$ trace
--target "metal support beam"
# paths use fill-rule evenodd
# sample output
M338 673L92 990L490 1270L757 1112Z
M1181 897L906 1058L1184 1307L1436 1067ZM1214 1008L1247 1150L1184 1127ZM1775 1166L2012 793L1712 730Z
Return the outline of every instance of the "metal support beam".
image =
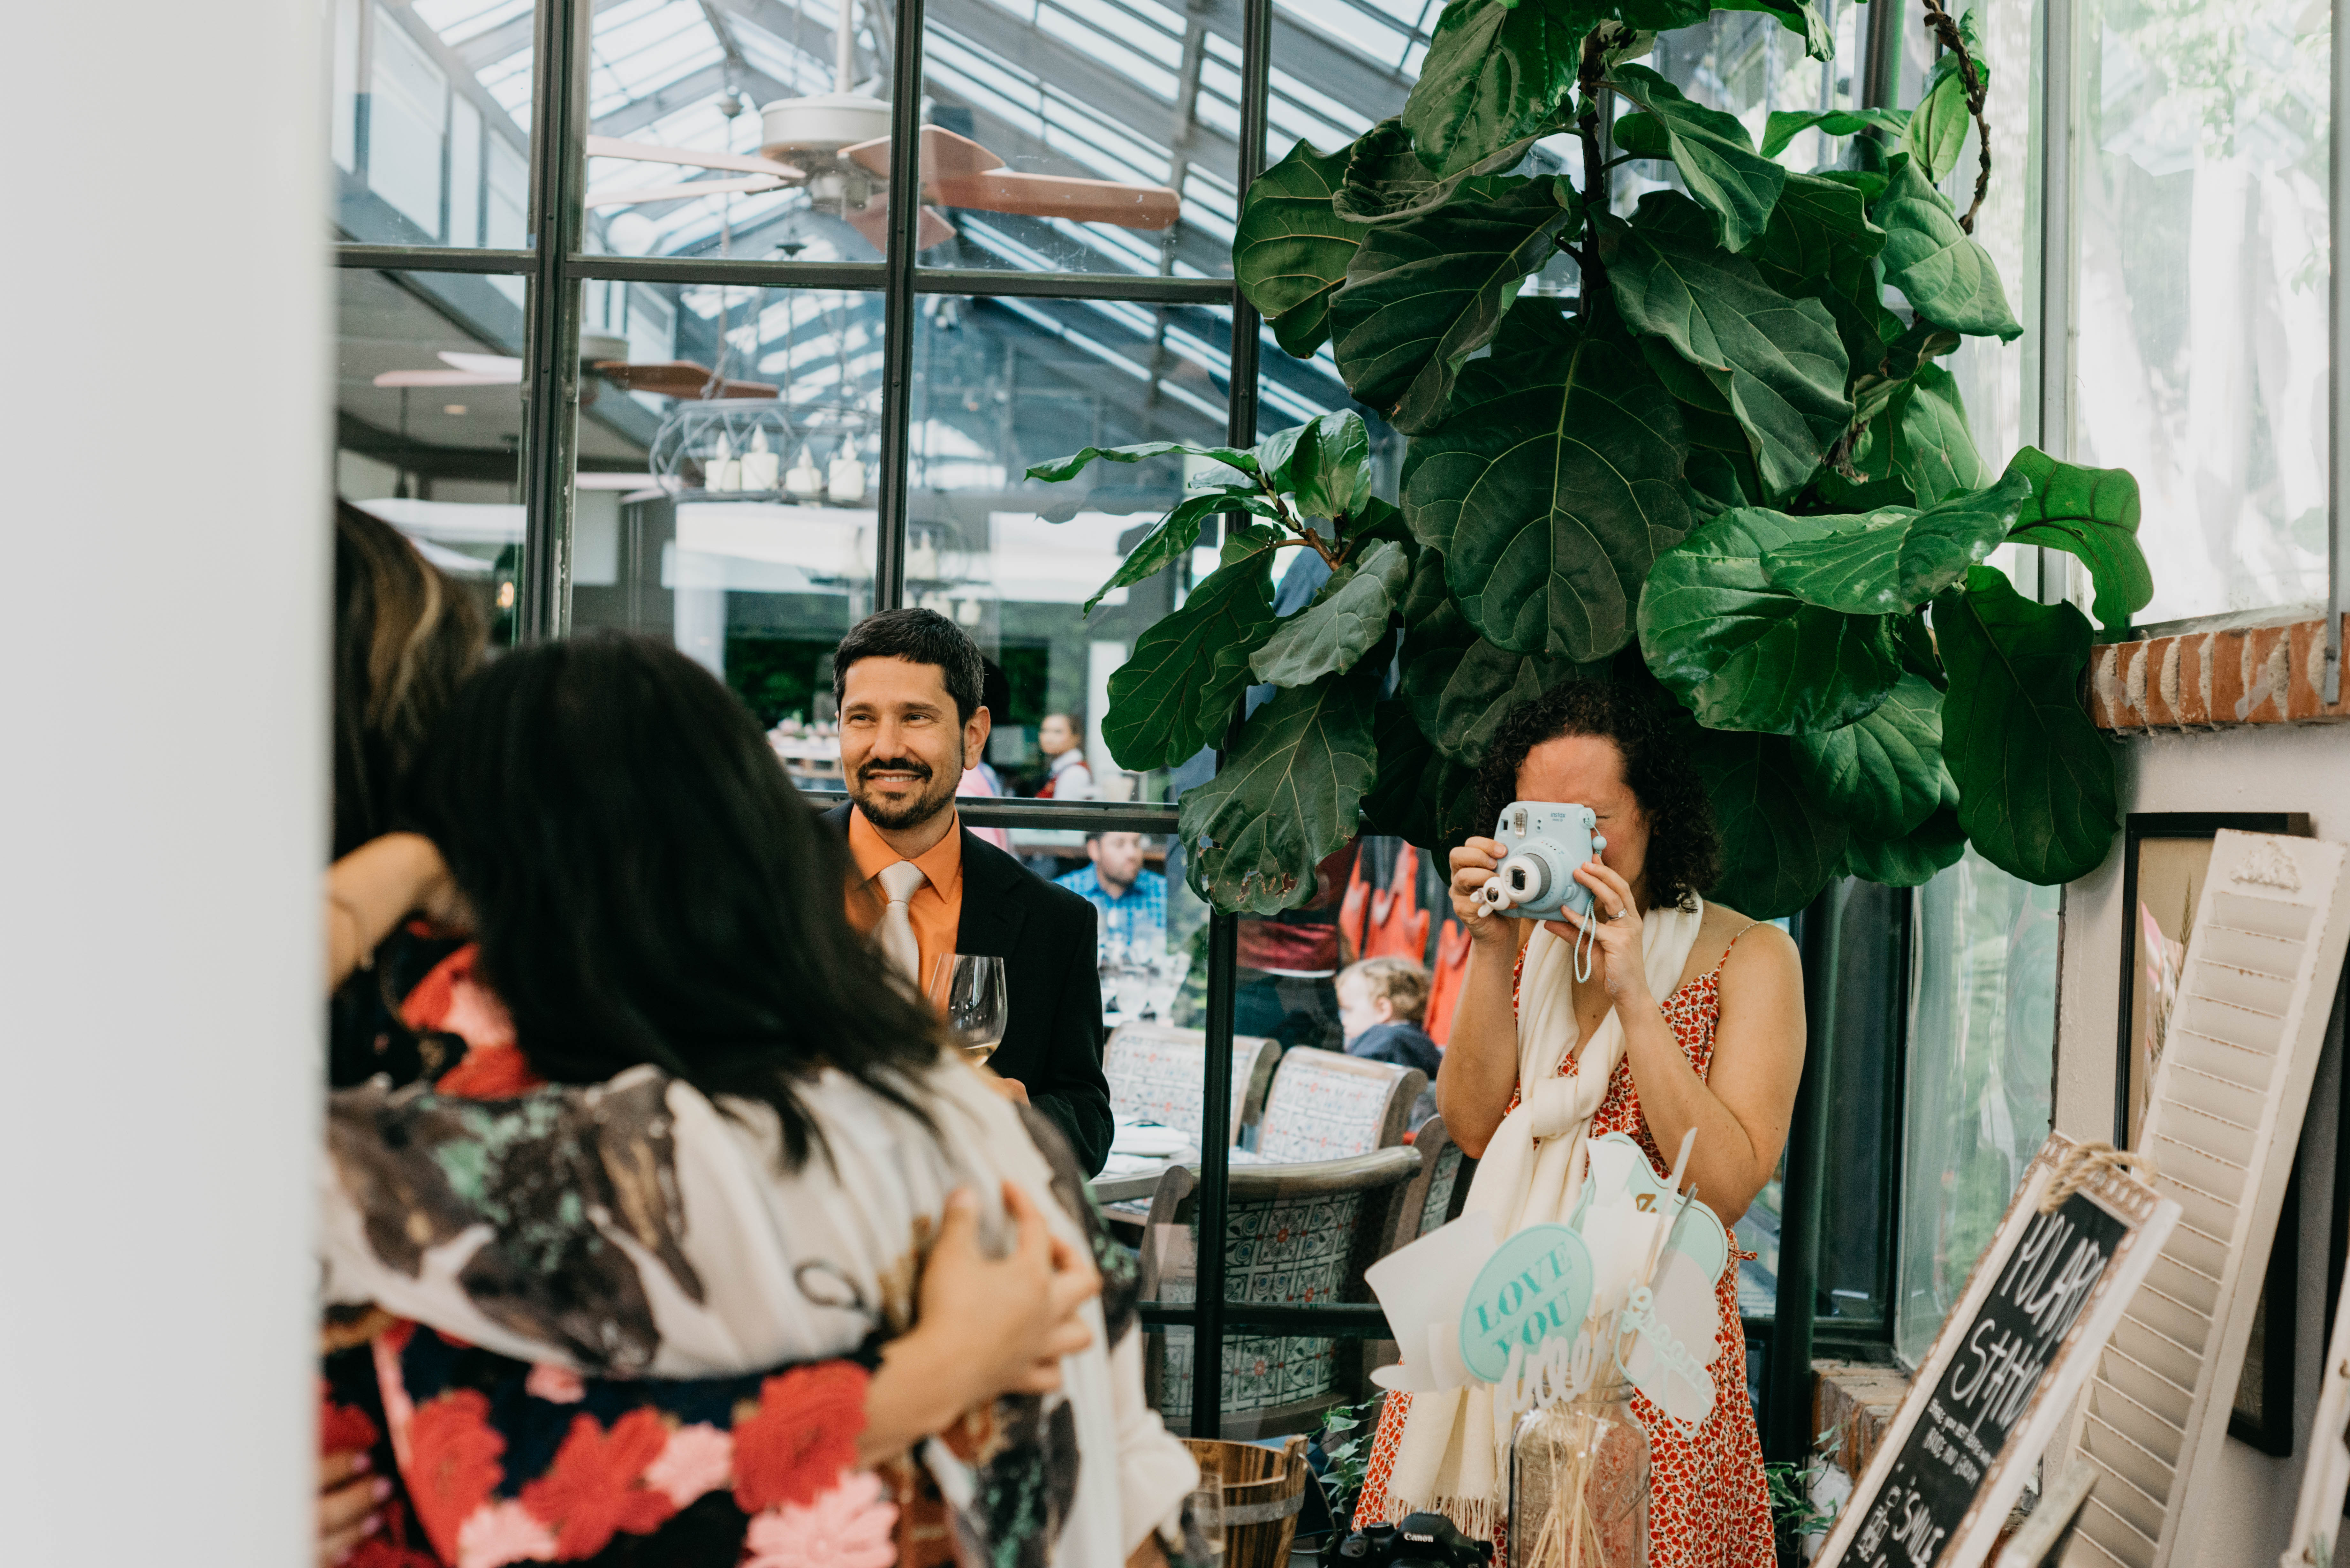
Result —
M1228 1226L1233 1023L1236 1000L1237 917L1212 913L1209 929L1207 1008L1201 1160L1195 1208L1196 1222L1192 1437L1212 1440L1221 1437L1222 1344L1227 1315L1224 1241Z
M525 642L559 637L567 628L570 541L579 388L580 288L566 275L565 262L579 246L583 220L584 173L580 124L587 101L587 53L590 0L539 0L534 91L531 191L536 271L531 278L525 377L525 424L521 489L525 510L525 556L517 618L518 635Z
M1835 1012L1844 883L1832 881L1802 914L1799 935L1806 1022L1806 1052L1784 1155L1777 1292L1765 1388L1763 1445L1766 1460L1801 1461L1811 1449L1811 1385L1827 1115L1836 1032Z
M873 606L878 609L898 607L903 598L905 536L909 515L909 491L917 232L921 210L919 131L925 19L925 0L899 0L895 30L888 240L885 259L882 423Z
M2040 101L2036 106L2041 146L2039 213L2040 216L2037 446L2051 455L2068 462L2074 453L2074 403L2076 360L2074 197L2075 159L2073 116L2077 16L2075 0L2050 0L2039 8L2042 40ZM2064 552L2040 549L2040 602L2054 603L2067 597L2073 556Z
M2350 372L2350 309L2345 309L2343 258L2350 254L2350 202L2345 200L2345 151L2350 151L2350 136L2345 133L2345 114L2350 114L2350 66L2345 65L2342 42L2350 0L2331 0L2332 32L2328 173L2330 253L2334 261L2329 271L2329 504L2327 513L2327 597L2320 697L2328 708L2339 702L2342 694L2345 612L2350 608L2350 441L2345 441L2345 421L2350 417L2350 397L2345 396L2344 377Z

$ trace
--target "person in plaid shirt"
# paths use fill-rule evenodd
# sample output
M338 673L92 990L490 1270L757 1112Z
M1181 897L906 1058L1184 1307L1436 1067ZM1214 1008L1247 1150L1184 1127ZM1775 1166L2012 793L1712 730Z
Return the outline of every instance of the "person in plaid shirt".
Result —
M1166 928L1166 879L1162 874L1144 867L1144 836L1136 833L1106 832L1088 835L1086 846L1090 866L1055 878L1057 885L1078 893L1096 905L1101 915L1099 933L1106 952L1113 941L1129 952L1139 942L1146 946L1163 945Z

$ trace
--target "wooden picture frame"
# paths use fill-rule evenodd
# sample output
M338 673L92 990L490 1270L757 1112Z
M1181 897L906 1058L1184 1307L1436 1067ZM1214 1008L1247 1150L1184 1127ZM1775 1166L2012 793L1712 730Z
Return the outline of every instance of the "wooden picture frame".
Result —
M2125 819L2124 922L2119 994L2114 1141L2118 1147L2136 1148L2155 1061L2148 1044L2148 1013L2158 1003L2146 982L2154 953L2146 925L2151 919L2173 945L2173 964L2184 955L2217 832L2227 830L2311 836L2311 819L2306 813L2133 813ZM2295 1268L2300 1249L2300 1178L2297 1153L2255 1315L2251 1341L2230 1408L2230 1435L2271 1456L2291 1457L2293 1438L2293 1350L2297 1331Z
M2044 1220L2039 1205L2075 1143L2053 1132L2026 1169L1986 1250L1815 1560L1821 1568L1975 1568L1985 1562L2044 1449L2057 1437L2074 1398L2180 1218L2180 1204L2116 1168L2098 1168ZM2022 1303L2037 1303L2040 1338L2020 1340L2010 1331ZM2004 1410L1988 1446L1977 1440L1992 1408ZM2070 1282L2071 1297L2051 1308L2050 1281ZM2018 1256L2029 1234L2042 1254Z

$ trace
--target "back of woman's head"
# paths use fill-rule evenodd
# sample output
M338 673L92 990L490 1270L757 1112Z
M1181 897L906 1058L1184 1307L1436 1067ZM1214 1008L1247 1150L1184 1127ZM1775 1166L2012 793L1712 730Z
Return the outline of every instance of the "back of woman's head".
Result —
M336 504L336 620L333 659L334 796L333 856L338 857L390 828L397 810L400 782L458 686L481 660L485 642L484 618L473 597L428 562L396 529L347 502Z
M915 1109L910 1075L936 1059L939 1036L926 1007L896 983L844 918L847 852L795 791L748 711L705 670L674 650L619 634L598 633L509 652L463 689L421 758L414 780L413 824L439 845L473 912L484 971L514 1017L518 1043L537 1072L559 1083L593 1083L649 1062L705 1090L764 1099L782 1116L785 1158L796 1166L810 1147L812 1125L792 1089L828 1064L896 1102Z
M1710 798L1677 727L1669 699L1654 683L1626 680L1570 680L1516 705L1505 715L1478 774L1482 833L1516 799L1517 774L1534 747L1565 736L1588 736L1612 741L1621 759L1625 784L1638 802L1650 836L1644 859L1649 898L1656 907L1686 906L1692 896L1704 894L1720 877L1720 845Z

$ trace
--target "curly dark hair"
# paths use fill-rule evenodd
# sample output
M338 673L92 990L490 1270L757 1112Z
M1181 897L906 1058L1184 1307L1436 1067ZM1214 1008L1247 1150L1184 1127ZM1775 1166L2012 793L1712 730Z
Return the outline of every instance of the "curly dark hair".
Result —
M1622 755L1625 778L1650 827L1644 868L1652 904L1687 908L1692 897L1712 887L1721 875L1720 842L1709 797L1664 701L1627 682L1572 679L1515 706L1506 715L1479 771L1478 785L1483 822L1492 824L1516 797L1518 771L1534 747L1564 736L1591 736L1613 740Z

